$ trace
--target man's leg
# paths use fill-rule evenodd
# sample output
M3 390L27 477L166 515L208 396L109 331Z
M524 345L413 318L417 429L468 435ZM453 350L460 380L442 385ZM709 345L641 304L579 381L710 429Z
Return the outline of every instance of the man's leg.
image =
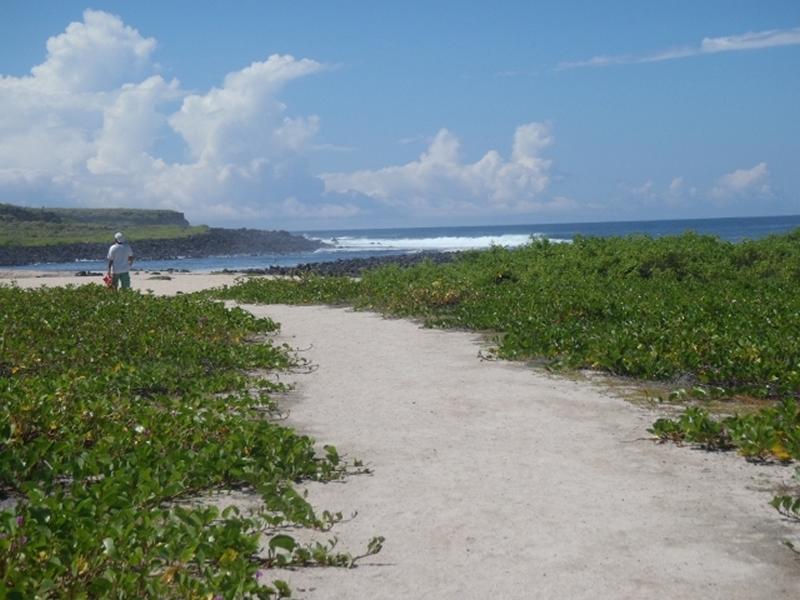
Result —
M130 274L129 272L119 274L121 286L122 289L130 289L131 285Z

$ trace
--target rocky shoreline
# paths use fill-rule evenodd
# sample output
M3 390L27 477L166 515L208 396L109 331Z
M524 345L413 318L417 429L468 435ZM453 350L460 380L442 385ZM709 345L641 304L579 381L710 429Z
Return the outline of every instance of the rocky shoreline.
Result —
M155 260L174 259L179 257L200 258L211 256L238 255L279 254L313 251L327 246L326 244L284 231L266 231L250 229L234 229L210 228L207 232L183 238L152 240L130 240L138 260ZM61 263L79 260L104 260L112 240L107 243L77 243L46 246L0 246L0 266L11 266L34 265L38 263Z
M358 277L362 275L364 271L387 265L396 265L402 267L410 267L428 261L437 264L445 264L453 261L462 253L454 252L424 252L420 253L361 258L344 259L328 262L318 262L306 263L291 267L273 266L262 269L222 270L214 273L254 275L267 275L297 277L309 275Z

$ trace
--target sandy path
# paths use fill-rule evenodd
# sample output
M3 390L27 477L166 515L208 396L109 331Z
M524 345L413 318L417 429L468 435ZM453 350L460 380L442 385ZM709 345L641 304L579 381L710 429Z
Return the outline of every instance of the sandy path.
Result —
M408 321L383 319L376 315L321 307L251 307L252 311L283 323L281 339L298 348L310 348L302 354L319 367L311 373L294 375L298 389L288 398L292 425L345 453L366 459L375 474L350 478L345 484L309 485L312 502L320 507L359 515L334 529L344 548L359 551L375 534L387 537L384 550L354 570L310 569L280 574L293 585L296 597L310 599L632 598L775 599L800 597L800 559L780 543L787 538L800 545L800 527L782 521L768 504L775 484L791 480L790 468L754 466L731 454L715 454L641 441L655 415L611 396L595 385L545 375L515 363L479 361L480 340L474 334L425 330ZM144 274L132 277L134 288L170 295L234 282L234 275L176 274L170 281L150 280ZM0 284L14 279L20 287L93 283L93 279L0 272Z
M770 484L791 478L790 468L752 466L736 456L712 454L642 441L653 414L609 395L591 384L547 376L515 363L480 361L478 339L470 333L425 330L410 322L326 307L249 307L255 314L270 316L283 324L282 340L307 351L302 354L319 367L313 373L295 376L298 387L290 399L291 423L323 443L334 443L342 453L367 459L375 475L353 477L344 484L313 485L308 489L316 506L360 514L334 531L346 548L358 550L375 534L387 537L384 550L354 570L321 569L284 573L300 597L313 599L470 598L680 598L771 599L800 597L800 560L780 542L799 533L768 506Z

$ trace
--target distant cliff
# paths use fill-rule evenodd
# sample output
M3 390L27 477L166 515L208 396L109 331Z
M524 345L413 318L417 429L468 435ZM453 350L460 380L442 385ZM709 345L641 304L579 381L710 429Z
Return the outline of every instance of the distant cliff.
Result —
M182 238L172 239L129 240L137 260L160 259L174 259L180 257L198 258L211 256L271 254L311 251L327 246L326 244L282 231L263 231L259 230L210 228L206 232ZM49 262L71 262L77 260L105 260L110 243L82 243L41 246L0 246L0 266L15 266Z
M209 256L248 255L312 251L326 246L326 244L284 231L265 231L259 230L210 228L204 233L176 239L129 240L137 260L160 259L174 259L180 257L200 258ZM105 260L111 241L103 243L73 243L42 246L0 246L0 266L15 266L49 262L71 262L77 260Z
M33 208L0 203L0 266L16 266L50 262L60 263L81 260L105 260L114 232L121 229L128 237L137 259L174 259L180 257L200 258L210 256L276 254L312 251L327 245L284 231L269 231L250 229L228 229L191 226L182 213L169 210Z
M150 226L167 226L190 227L189 223L185 218L183 213L170 210L114 208L58 208L48 207L36 208L0 203L0 224L6 222L51 224L78 223L86 225L101 225L113 227Z

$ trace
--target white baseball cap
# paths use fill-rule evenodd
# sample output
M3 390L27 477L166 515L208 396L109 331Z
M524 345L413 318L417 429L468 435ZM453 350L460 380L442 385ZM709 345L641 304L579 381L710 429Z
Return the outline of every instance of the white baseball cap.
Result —
M118 232L114 234L114 237L117 242L122 243L125 241L124 235L120 232Z

